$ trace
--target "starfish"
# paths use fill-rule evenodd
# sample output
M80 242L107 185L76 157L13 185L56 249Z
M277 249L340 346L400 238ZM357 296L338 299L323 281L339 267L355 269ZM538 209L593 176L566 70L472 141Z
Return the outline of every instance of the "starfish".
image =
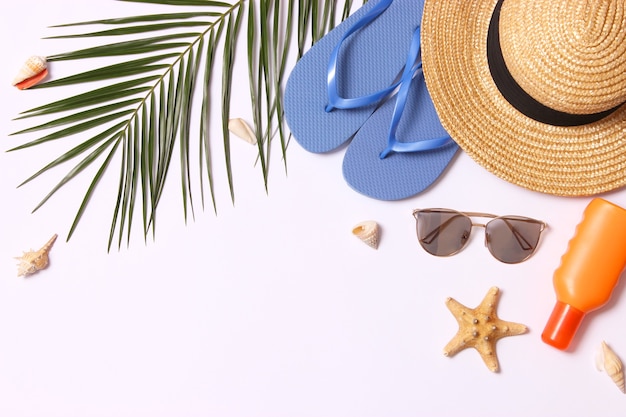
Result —
M498 340L504 337L522 334L527 331L527 327L522 324L504 321L499 319L496 312L499 292L498 287L492 287L478 307L472 309L468 308L452 298L448 297L445 304L458 321L459 330L452 340L444 347L444 356L452 356L464 349L471 347L476 349L491 372L497 372L499 368L495 345Z

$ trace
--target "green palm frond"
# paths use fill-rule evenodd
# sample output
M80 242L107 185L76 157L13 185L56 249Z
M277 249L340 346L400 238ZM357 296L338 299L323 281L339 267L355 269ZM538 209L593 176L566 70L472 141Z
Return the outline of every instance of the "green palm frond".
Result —
M98 167L79 206L67 238L71 238L99 183L116 157L121 160L118 187L109 234L108 249L117 240L118 247L129 242L136 210L140 209L144 239L150 234L155 235L157 209L162 197L170 166L176 153L180 159L180 183L185 221L194 214L194 190L199 188L201 204L205 205L205 188L209 190L213 211L217 210L214 189L209 115L213 105L211 91L219 86L221 97L221 126L224 157L231 199L235 199L230 152L230 137L228 126L236 50L240 46L243 21L247 19L247 59L254 128L257 138L259 164L267 190L271 143L279 137L283 162L286 170L286 151L289 137L283 116L282 94L291 50L296 50L299 58L310 44L315 42L350 12L352 1L345 1L342 8L334 1L297 0L220 1L198 0L114 0L178 8L175 12L88 21L55 26L60 30L87 28L83 32L50 37L56 39L86 38L106 42L89 48L47 56L49 62L100 58L115 59L119 62L43 83L32 89L81 85L85 92L22 112L17 119L46 116L49 120L13 134L47 131L44 135L11 149L15 151L78 135L80 143L54 159L23 182L20 187L61 164L75 164L35 208L34 212L50 199L58 190L92 165ZM199 151L198 165L200 174L197 187L192 176L192 148ZM201 101L198 126L192 126L193 102L197 95Z

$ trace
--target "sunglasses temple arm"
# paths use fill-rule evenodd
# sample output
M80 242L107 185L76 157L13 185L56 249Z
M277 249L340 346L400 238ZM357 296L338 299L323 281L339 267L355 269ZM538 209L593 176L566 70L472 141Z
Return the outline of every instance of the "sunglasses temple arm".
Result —
M509 228L516 239L520 247L524 250L529 250L533 249L533 247L518 231L508 220L504 219L503 219L505 223Z
M443 232L447 226L451 223L451 221L455 219L455 217L448 219L439 226L434 229L425 236L419 239L426 244L430 244L436 239L437 239L441 232Z

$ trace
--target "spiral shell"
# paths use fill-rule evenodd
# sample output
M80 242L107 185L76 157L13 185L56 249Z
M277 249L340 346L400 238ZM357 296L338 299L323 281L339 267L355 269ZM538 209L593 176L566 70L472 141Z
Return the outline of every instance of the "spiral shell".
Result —
M16 257L20 262L18 265L18 276L25 276L33 274L47 267L49 263L49 258L48 254L57 238L57 234L54 234L50 240L40 249L37 251L30 250L29 252L24 252L21 257Z
M228 128L232 133L241 138L247 142L253 145L257 143L257 139L255 134L250 127L246 121L240 118L237 118L229 120Z
M22 66L12 82L12 85L16 85L23 81L35 76L41 73L47 69L47 61L45 57L37 56L31 56Z
M626 387L623 366L622 362L612 349L603 341L596 357L596 365L598 370L606 372L611 378L615 384L620 390L622 393L626 393Z
M352 228L352 233L362 241L374 249L378 249L379 237L379 228L378 224L374 221L368 220L359 223Z

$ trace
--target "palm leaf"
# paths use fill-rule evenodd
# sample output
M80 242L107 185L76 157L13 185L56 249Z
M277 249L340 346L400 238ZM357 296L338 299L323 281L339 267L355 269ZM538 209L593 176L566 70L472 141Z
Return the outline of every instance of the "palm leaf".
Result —
M86 38L101 42L93 47L47 56L49 62L58 62L108 57L119 62L36 85L33 90L81 84L86 90L82 93L26 110L18 115L18 120L46 116L53 119L13 133L17 135L45 131L52 131L9 150L16 151L76 136L80 141L20 184L24 185L55 167L73 163L69 170L36 207L34 212L45 203L61 188L92 165L98 166L72 223L67 238L73 235L99 183L116 157L120 160L118 188L109 233L108 246L129 244L137 208L141 206L142 231L145 238L156 233L157 209L163 195L172 160L178 151L180 164L180 182L184 219L194 216L195 189L200 191L199 198L204 208L208 188L213 210L217 211L214 187L212 138L209 133L214 82L219 79L223 154L231 201L235 198L228 126L236 51L240 45L243 20L247 20L247 56L253 119L257 140L259 165L267 189L273 138L279 138L285 170L288 137L283 114L282 95L290 50L296 48L299 59L307 47L334 27L336 20L347 17L353 1L344 1L341 9L335 0L260 0L256 1L162 0L114 0L150 4L161 7L157 14L94 20L53 26L58 30L87 29L80 32L48 37L52 39ZM192 126L193 102L197 94L201 100L199 127ZM193 179L191 154L197 140L199 179ZM177 11L164 14L162 8L177 6Z

